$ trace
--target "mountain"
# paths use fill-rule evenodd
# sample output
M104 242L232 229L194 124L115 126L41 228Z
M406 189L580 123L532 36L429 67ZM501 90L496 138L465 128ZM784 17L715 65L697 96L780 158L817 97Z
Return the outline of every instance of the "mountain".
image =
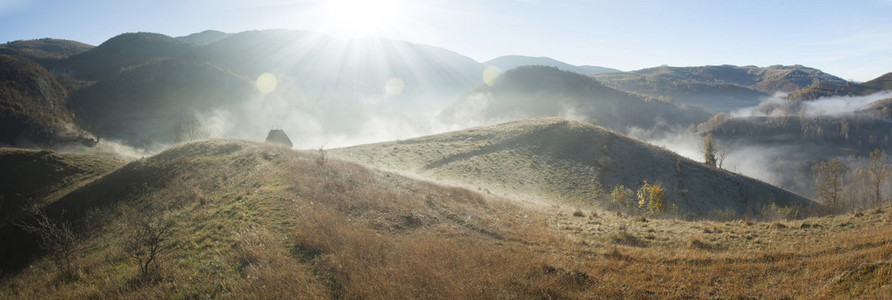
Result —
M59 39L43 38L45 39L13 41L0 45L0 54L14 55L23 57L38 61L45 59L60 59L87 51L93 48L93 46L75 41Z
M84 52L67 57L54 66L49 68L54 73L67 74L80 79L93 80L99 80L109 78L115 75L123 68L144 63L152 59L170 57L178 57L197 47L189 42L176 39L162 34L140 32L138 33L127 33L116 36L108 40L96 47Z
M119 140L131 146L148 147L162 143L176 142L177 136L175 130L178 125L189 124L196 121L197 116L218 109L236 106L247 102L257 95L252 81L213 65L190 61L180 58L163 58L152 60L143 64L124 68L115 76L98 82L75 92L69 101L69 106L79 117L78 123L83 127L107 139ZM238 126L238 124L225 124L229 126Z
M526 66L506 71L491 86L483 85L453 102L440 113L441 120L448 124L489 124L532 117L561 117L585 121L595 120L599 125L625 133L632 128L644 129L684 127L702 122L709 118L709 114L701 110L679 107L673 104L642 96L634 95L610 88L587 76L552 67L538 66Z
M194 59L206 61L252 78L266 72L291 80L304 90L314 95L341 94L364 97L380 97L386 94L385 86L389 79L401 79L403 88L395 97L413 102L428 101L439 98L451 100L483 82L482 75L483 66L474 60L445 49L382 38L367 38L346 41L311 32L287 30L244 31L209 45L196 53Z
M623 72L619 70L596 66L578 66L572 65L547 57L535 57L515 55L506 55L482 63L486 66L494 66L499 68L502 70L508 70L523 66L534 66L538 65L555 67L562 70L588 75L604 73L608 73Z
M595 126L580 122L547 118L520 121L406 140L365 145L333 150L335 156L387 169L416 173L439 180L451 181L472 187L505 193L509 196L525 195L533 198L542 197L560 202L594 204L606 207L610 205L607 195L616 186L620 185L636 189L645 182L662 184L669 202L691 216L706 217L721 211L728 211L755 216L761 207L771 205L805 208L815 205L811 200L751 178L709 167L670 152Z
M609 86L626 91L656 97L667 97L678 103L702 106L716 112L728 112L743 108L754 107L770 95L777 93L790 93L817 83L845 84L846 80L824 73L819 70L798 65L790 66L772 66L763 68L752 66L741 67L729 65L720 66L680 67L663 66L622 73L599 74L594 77Z
M197 33L195 33L185 36L178 37L176 38L182 40L198 45L205 45L217 42L226 38L230 36L230 34L224 32L213 30L208 30Z
M872 80L860 84L844 83L846 84L824 83L820 83L814 84L808 87L789 94L786 98L795 101L809 101L824 97L841 96L864 96L876 93L882 91L892 91L892 71Z
M67 91L48 71L38 64L23 57L0 55L0 145L15 146L44 146L52 144L73 134L73 116L66 106Z

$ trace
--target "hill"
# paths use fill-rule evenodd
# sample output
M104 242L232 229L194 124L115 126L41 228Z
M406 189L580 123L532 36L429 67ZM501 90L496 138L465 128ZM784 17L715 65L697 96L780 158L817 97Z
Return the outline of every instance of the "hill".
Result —
M411 104L415 102L429 102L438 99L453 99L482 82L482 65L474 60L445 49L383 38L368 38L344 41L317 33L291 30L264 30L237 33L215 43L210 44L194 54L194 59L214 64L254 79L262 73L271 73L293 82L311 95L328 95L337 94L364 97L380 97L386 93L385 85L391 78L403 81L403 89L395 97Z
M766 67L721 65L723 66L678 67L663 66L621 73L596 74L597 79L607 85L621 90L656 97L661 96L670 98L675 102L706 107L715 112L729 112L737 109L756 106L768 96L779 92L788 93L802 89L817 83L846 84L846 80L824 73L819 70L798 65L790 66L774 66Z
M677 205L684 213L699 217L706 217L721 211L755 216L763 206L773 205L806 208L814 203L802 197L759 181L701 164L599 127L579 122L557 119L532 119L406 140L366 145L333 150L335 156L393 170L417 173L433 178L456 182L483 190L497 191L511 196L528 195L550 199L563 203L592 204L604 207L612 205L607 195L617 185L636 189L645 182L662 184L670 204ZM630 203L618 203L624 207Z
M104 156L85 154L62 154L48 150L37 151L8 148L0 148L0 169L5 171L0 173L0 220L5 220L31 208L29 202L39 206L54 201L68 192L83 184L110 172L123 164L120 160Z
M265 296L280 298L533 298L543 296L554 298L687 298L790 297L823 298L882 297L892 290L889 237L892 232L892 207L846 215L766 223L746 221L696 222L618 216L600 211L575 211L562 206L514 205L511 200L417 180L310 153L294 152L281 147L234 141L205 141L175 147L151 157L133 162L78 188L41 209L56 222L70 221L77 240L71 269L66 276L34 242L34 238L5 223L0 223L2 270L0 297L7 299L60 298L239 298ZM135 228L147 219L170 225L157 264L144 276L125 246Z
M38 64L23 57L4 55L0 55L0 145L27 146L47 146L68 141L76 142L80 139L74 129L72 113L67 108L68 90L61 84L48 71Z
M54 73L71 75L79 79L94 80L106 79L115 75L123 68L144 63L156 58L179 57L191 50L196 46L188 42L176 39L162 34L140 32L138 33L126 33L116 36L89 50L66 58L48 68Z
M236 106L246 102L256 95L253 81L209 64L190 61L180 58L164 58L152 60L146 63L122 69L116 76L101 81L79 90L70 97L69 106L78 116L79 125L107 139L119 140L128 145L139 147L150 147L173 142L181 142L174 131L176 126L186 124L192 126L191 130L209 131L198 116L213 110ZM239 124L225 124L230 127ZM206 132L201 138L208 137Z
M59 39L43 38L45 39L13 41L0 45L0 54L14 55L23 57L38 61L50 59L60 59L84 52L93 48L93 46L75 41Z
M55 274L50 259L43 259L33 237L7 222L0 227L5 242L0 248L4 275L31 281L12 280L0 282L0 294L5 298L56 297L239 297L262 294L293 298L457 297L512 295L523 298L543 293L567 296L577 294L587 288L582 284L566 286L559 283L570 275L543 271L533 251L522 246L525 241L550 240L552 235L541 228L546 220L538 214L501 200L460 189L415 180L335 160L318 161L314 154L293 152L282 147L233 141L208 141L175 147L152 157L130 163L70 193L43 208L47 215L71 223L79 238L78 270L72 279L61 279L63 283L50 289L35 289L57 279L41 274ZM143 278L120 246L130 230L142 217L175 222L163 262L153 277Z
M540 66L526 66L506 71L491 85L483 85L454 101L440 113L441 120L448 124L490 124L512 120L534 117L561 117L584 121L596 120L597 124L625 133L632 128L645 129L662 129L687 126L705 121L710 115L701 110L681 107L651 98L630 94L607 87L587 76L550 67Z
M698 126L698 133L702 136L712 134L718 142L731 151L728 159L740 161L739 168L759 171L765 180L808 196L814 192L814 183L811 167L815 164L835 157L846 162L854 175L864 162L859 160L868 157L869 153L877 149L887 149L892 146L889 133L892 132L892 122L881 116L885 110L879 108L875 110L866 110L854 115L824 116L737 117L733 118L717 117ZM862 195L847 195L853 202ZM761 167L753 167L757 161Z
M555 67L562 70L589 75L603 73L609 73L622 72L622 71L615 69L596 66L578 66L572 65L547 57L535 57L515 55L507 55L492 59L483 63L486 66L494 66L499 68L502 70L508 70L523 66L548 66Z
M205 45L213 43L224 39L230 36L230 34L224 32L213 30L208 30L197 33L195 33L185 36L178 37L176 38L182 40L198 45Z
M870 81L859 84L851 84L817 83L798 91L789 94L786 98L795 101L809 101L824 97L841 96L864 96L876 93L882 91L888 91L892 90L892 73L888 73Z

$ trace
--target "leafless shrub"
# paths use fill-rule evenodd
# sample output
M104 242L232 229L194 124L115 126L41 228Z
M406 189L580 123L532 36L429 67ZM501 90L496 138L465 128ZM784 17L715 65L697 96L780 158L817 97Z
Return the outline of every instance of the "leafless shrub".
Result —
M139 264L140 272L144 279L150 276L158 265L161 254L172 246L169 242L174 224L173 220L162 216L160 212L153 211L147 214L137 214L131 222L131 226L124 239L124 250L127 255L136 260Z
M36 212L33 223L25 223L18 225L23 229L38 236L42 248L49 253L54 264L64 278L73 278L77 276L77 265L76 261L79 250L78 238L72 229L69 223L59 221L55 221L49 218L43 210L36 210Z

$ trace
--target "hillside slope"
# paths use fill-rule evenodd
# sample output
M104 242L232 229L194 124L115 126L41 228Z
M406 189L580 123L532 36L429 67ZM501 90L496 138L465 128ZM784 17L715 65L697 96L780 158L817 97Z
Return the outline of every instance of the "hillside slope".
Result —
M816 83L806 88L799 90L788 95L786 99L797 101L804 101L815 100L823 97L842 96L864 96L883 91L888 91L892 90L892 71L872 80L859 84Z
M106 174L123 165L123 161L105 156L82 154L60 154L51 150L36 151L11 148L0 148L0 180L0 220L7 221L6 219L29 209L31 204L41 205L63 196L72 189L82 184Z
M799 65L789 66L772 66L766 67L721 65L723 66L677 67L662 66L627 72L599 74L595 76L598 80L611 87L624 91L656 97L668 97L677 103L695 105L705 107L714 112L728 112L743 108L756 106L767 97L776 93L790 93L817 84L846 84L845 80L818 70Z
M762 206L774 204L781 206L806 207L813 205L811 201L795 194L753 179L703 165L672 153L601 128L584 123L559 119L532 119L401 141L389 142L332 150L336 156L388 169L417 172L423 175L457 182L482 189L504 192L510 195L535 195L566 203L607 204L606 195L615 186L622 185L636 190L644 181L661 184L665 190L669 201L691 215L703 217L724 210L740 214L755 214Z
M545 219L533 212L492 197L485 197L467 190L418 181L335 160L318 161L316 155L291 151L283 147L235 141L208 141L177 146L152 157L131 163L60 198L43 209L51 218L70 223L79 236L77 270L71 279L59 278L50 259L37 247L36 238L13 225L30 222L27 218L0 224L0 261L4 274L18 279L0 281L0 298L99 298L242 297L249 295L275 295L286 298L464 298L483 295L493 298L504 296L526 298L543 293L567 297L583 291L586 285L560 285L564 274L543 272L536 254L523 244L555 238L546 229ZM146 218L174 222L173 233L156 274L144 279L122 248L133 225Z
M91 298L253 298L257 297L315 299L338 298L550 298L573 299L610 298L798 298L880 298L892 291L890 252L892 248L892 206L858 214L767 223L745 221L701 222L623 217L599 211L573 211L559 205L518 207L510 200L417 180L305 152L296 152L280 147L235 141L206 141L174 147L155 156L136 161L71 192L42 209L54 220L71 222L77 238L72 271L66 276L29 236L7 222L0 224L0 276L0 299ZM172 226L156 265L145 276L140 273L136 259L128 256L125 245L137 224L153 219Z
M13 146L47 146L68 140L76 142L80 139L73 126L73 116L67 107L68 90L61 84L44 68L38 64L23 57L4 55L0 55L0 145Z
M707 120L710 116L705 111L677 106L673 104L646 97L634 95L607 87L590 77L552 67L540 66L525 66L507 71L495 80L492 85L483 85L454 101L440 113L441 120L448 124L491 124L533 117L559 117L583 121L596 121L599 125L621 132L628 132L631 128L652 129L684 128Z

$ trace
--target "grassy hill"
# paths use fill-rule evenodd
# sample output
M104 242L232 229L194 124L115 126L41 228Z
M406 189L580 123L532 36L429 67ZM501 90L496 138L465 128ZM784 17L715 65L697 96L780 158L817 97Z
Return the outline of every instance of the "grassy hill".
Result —
M83 154L62 154L48 150L39 151L10 148L0 148L0 168L5 172L0 173L0 220L6 220L30 209L30 204L39 205L54 201L79 186L110 172L123 164L121 160L106 156Z
M281 147L234 141L207 141L177 146L154 156L130 163L42 207L53 220L69 221L77 237L73 271L66 277L28 235L7 223L0 224L2 264L0 295L3 299L61 298L234 298L257 297L292 298L690 298L790 297L819 298L882 297L892 291L892 264L888 255L892 249L892 207L848 215L766 223L745 221L699 222L622 217L600 211L574 211L563 206L522 205L512 200L417 180L306 152L294 152ZM172 224L156 267L142 276L135 259L128 256L124 246L136 225L148 219Z
M756 216L764 206L776 205L804 208L814 205L811 201L792 193L753 179L703 165L672 153L604 129L584 123L559 119L532 119L401 141L389 142L332 150L334 156L388 169L410 172L512 196L525 195L576 205L588 204L606 207L611 205L608 194L618 184L635 190L646 181L663 185L670 204L676 205L685 213L697 217L707 217L720 212ZM619 203L626 207L630 203Z
M503 74L491 85L483 85L454 101L440 113L441 120L448 124L489 124L534 117L561 117L584 121L594 120L600 125L621 132L626 132L633 127L642 129L686 127L706 120L710 117L706 112L698 109L684 108L652 98L634 95L610 88L587 76L546 66L525 66L507 71Z

